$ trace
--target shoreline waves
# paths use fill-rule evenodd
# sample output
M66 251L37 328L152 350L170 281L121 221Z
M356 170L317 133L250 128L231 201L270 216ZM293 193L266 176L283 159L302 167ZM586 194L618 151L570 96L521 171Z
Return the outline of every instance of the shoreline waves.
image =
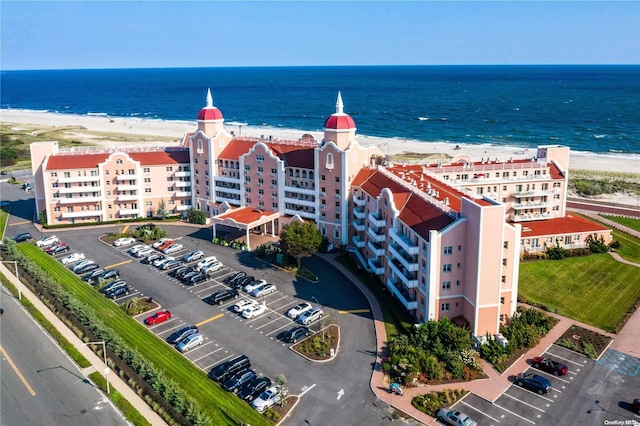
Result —
M37 110L15 109L0 109L0 122L4 124L12 123L39 126L58 127L77 126L82 127L88 131L175 138L178 143L187 132L193 132L197 127L196 121L153 119L149 118L112 116L107 114L91 113L84 115ZM529 158L535 156L537 146L528 146L524 143L519 146L506 146L487 143L457 143L442 141L422 141L400 137L382 137L357 134L356 138L361 145L377 145L384 154L394 155L406 152L425 154L445 154L453 157L458 154L465 154L476 160L487 158L503 160ZM570 155L570 168L606 172L640 173L640 154L616 153L598 153L572 150ZM323 131L308 131L275 127L238 126L225 122L226 130L239 135L259 138L263 136L284 140L297 140L305 133L311 134L318 140L322 139ZM113 142L105 138L98 139L93 138L86 142L102 145ZM456 150L456 145L462 149Z

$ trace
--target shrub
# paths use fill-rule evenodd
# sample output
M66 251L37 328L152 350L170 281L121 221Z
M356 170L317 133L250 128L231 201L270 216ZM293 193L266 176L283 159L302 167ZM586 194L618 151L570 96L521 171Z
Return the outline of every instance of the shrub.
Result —
M189 223L199 224L202 225L206 224L206 215L203 211L195 209L194 210L193 208L188 211L187 216Z
M598 354L593 344L586 342L584 343L583 344L583 350L584 354L593 359L597 359L598 358Z

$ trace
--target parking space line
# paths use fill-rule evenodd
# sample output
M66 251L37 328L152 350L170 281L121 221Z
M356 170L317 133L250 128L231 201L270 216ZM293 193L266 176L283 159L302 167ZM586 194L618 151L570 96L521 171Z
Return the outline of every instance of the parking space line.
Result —
M197 291L192 292L192 293L197 294L202 292L206 292L211 290L215 288L221 284L215 284L215 285L201 289Z
M222 314L219 314L210 318L199 323L194 324L199 327L202 325L220 318L224 316L224 313L220 313Z
M177 325L174 327L167 329L167 330L156 333L156 335L160 335L174 330L184 325L184 322L181 322L181 323Z
M521 389L531 394L539 397L549 402L554 402L553 400L540 395L536 392L535 393L533 392L527 391L523 388L516 385L516 388ZM531 405L515 397L510 395L505 392L503 395L504 395L522 403L526 405ZM534 408L544 412L545 411L533 406L532 407Z
M500 421L499 420L492 417L482 411L467 403L463 400L460 400L460 404L461 403L472 409L477 412L485 416L498 423L500 423Z
M280 298L275 300L271 300L270 303L274 303L287 298L289 296L285 295L284 296Z
M182 354L186 355L194 353L197 350L201 349L210 344L214 344L212 340L208 341L208 342L198 346ZM191 362L196 362L193 360L191 360ZM207 352L207 354L205 356L209 354ZM188 356L187 358L189 359Z
M582 363L576 362L574 361L555 354L554 353L550 353L550 355L551 355L562 360L582 367L587 362L586 360Z
M134 296L140 293L139 291L134 291L136 292L129 293L129 294L122 297L117 298L115 299L111 299L115 302Z
M270 335L279 331L285 328L290 327L291 327L291 324L287 324L283 326L276 329L269 333L265 334L265 336L270 336Z
M192 360L193 363L197 362L202 359L207 357L223 349L223 347L219 347L219 348L214 350L214 351L208 353L196 359ZM214 342L210 342L208 343L212 343Z
M497 404L493 403L494 406L499 408L515 416L532 424L534 424L536 423L532 421L513 412Z
M225 357L220 360L218 360L214 363L204 368L205 371L208 370L214 366L219 364L225 361L233 356L234 354L232 353Z
M276 321L278 321L282 318L277 318L273 320L254 329L257 330L258 330Z
M368 309L356 309L352 310L338 310L338 314L347 314L364 313L368 313L371 311Z
M548 376L553 377L556 379L568 384L570 382L561 378L560 377L553 374L548 373L542 370L535 369L536 373L536 374L541 373Z
M104 269L107 269L122 265L129 263L133 262L132 261L131 259L125 261L117 263L107 266L104 267Z

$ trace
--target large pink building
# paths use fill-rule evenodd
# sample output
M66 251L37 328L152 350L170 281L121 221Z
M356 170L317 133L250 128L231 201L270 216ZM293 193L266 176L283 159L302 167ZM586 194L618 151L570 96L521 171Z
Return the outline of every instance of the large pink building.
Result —
M569 148L558 146L541 146L529 160L472 159L462 155L446 163L416 165L380 164L383 156L377 147L358 144L355 121L346 113L339 93L335 112L325 120L322 141L306 133L297 140L243 137L225 129L223 116L208 91L205 106L198 114L196 131L186 134L180 147L166 148L59 149L56 142L33 143L31 149L38 211L45 211L48 224L117 220L153 216L162 205L169 214L184 214L192 207L206 212L214 237L228 227L242 230L251 246L251 232L274 234L291 221L313 221L332 244L346 246L361 262L363 267L375 274L418 322L446 317L468 327L476 337L498 333L500 323L508 321L516 309L519 260L523 253L544 250L545 246L583 247L587 236L595 233L610 241L610 230L566 213Z

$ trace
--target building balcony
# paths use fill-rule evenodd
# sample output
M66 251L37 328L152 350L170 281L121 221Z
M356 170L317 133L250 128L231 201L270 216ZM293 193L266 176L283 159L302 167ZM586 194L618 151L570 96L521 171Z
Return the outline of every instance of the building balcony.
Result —
M391 270L404 284L407 288L414 288L418 287L418 280L417 273L408 271L395 259L388 264Z
M370 258L366 260L371 270L371 272L377 275L383 275L384 273L384 268L382 264L376 259L378 258Z
M190 205L178 205L176 208L177 211L185 211L191 209L192 206Z
M376 244L370 241L368 241L367 245L368 247L374 255L378 257L386 255L385 254L385 248L379 244Z
M419 246L410 239L409 236L400 232L397 229L393 228L389 230L389 234L393 241L399 245L407 254L411 255L415 255L419 254Z
M544 202L535 202L521 203L513 204L513 208L516 210L519 210L535 208L542 208L549 207L553 204L552 203L548 201Z
M58 177L57 179L58 183L71 183L90 182L101 181L103 177L99 176L76 176L74 177Z
M141 198L140 195L132 195L128 194L126 195L119 195L117 196L117 200L118 202L123 201L136 201L140 199Z
M90 203L94 203L99 202L103 199L99 196L93 196L89 197L81 197L63 198L59 198L57 199L60 204L73 204Z
M178 191L173 195L176 197L191 197L192 193L191 191Z
M216 195L215 199L216 199L217 202L226 202L232 205L234 205L239 206L241 203L239 197L238 198Z
M516 215L513 216L513 221L516 222L534 221L541 220L549 219L555 217L555 216L547 212L548 213L544 213Z
M238 188L222 187L216 186L216 193L225 194L232 194L241 195L241 190Z
M175 177L189 177L191 176L191 172L189 171L178 171L174 173Z
M142 214L142 210L137 208L133 209L121 209L117 212L122 216L123 215L140 215Z
M365 225L362 221L356 220L352 222L353 227L359 232L365 231Z
M364 219L366 216L366 212L364 209L360 208L361 209L355 208L353 210L353 215L358 219Z
M355 235L352 237L352 241L355 247L359 248L363 248L365 245L365 241L361 239L361 237L357 235Z
M369 222L375 227L379 227L378 228L386 226L386 222L383 217L373 213L369 213L368 218Z
M410 295L408 291L400 286L396 286L397 282L396 284L391 278L387 280L387 286L390 290L400 301L404 307L408 310L414 310L418 308L418 302Z
M396 244L389 244L389 252L409 271L414 272L419 270L419 264L416 256L409 256L401 247Z
M514 192L513 195L515 198L530 197L534 196L551 195L558 193L556 190L552 189L550 190L536 190L524 191Z
M305 187L305 188L287 185L284 186L285 191L301 194L310 195L315 196L316 192L315 189L310 189Z
M118 182L123 181L134 180L138 180L139 178L139 176L135 174L131 175L118 175L117 174L116 179Z
M376 231L371 228L367 228L367 233L371 239L372 240L377 243L385 242L386 238L386 234L384 232L380 231Z
M221 176L215 176L215 178L214 178L216 182L225 182L235 184L240 184L240 179L239 177Z
M182 188L191 186L191 182L187 181L175 181L174 184L175 188L176 187Z
M361 207L365 206L367 202L365 201L367 200L357 197L353 197L353 201L356 206Z
M117 190L121 191L132 190L140 190L139 185L133 184L135 185L125 184L118 184L117 186Z
M314 201L304 200L296 198L285 197L283 201L287 204L290 204L314 208L316 207L316 202Z
M63 187L58 187L51 190L55 192L56 188L60 194L77 193L81 193L92 192L98 191L102 189L100 186L74 186L69 188Z
M284 214L292 216L297 215L298 215L302 218L306 218L315 220L316 218L316 213L302 210L289 209L285 208L284 210Z
M89 211L85 211L67 212L62 212L62 217L65 218L69 218L90 217L99 217L103 216L104 212L101 210L93 210Z

